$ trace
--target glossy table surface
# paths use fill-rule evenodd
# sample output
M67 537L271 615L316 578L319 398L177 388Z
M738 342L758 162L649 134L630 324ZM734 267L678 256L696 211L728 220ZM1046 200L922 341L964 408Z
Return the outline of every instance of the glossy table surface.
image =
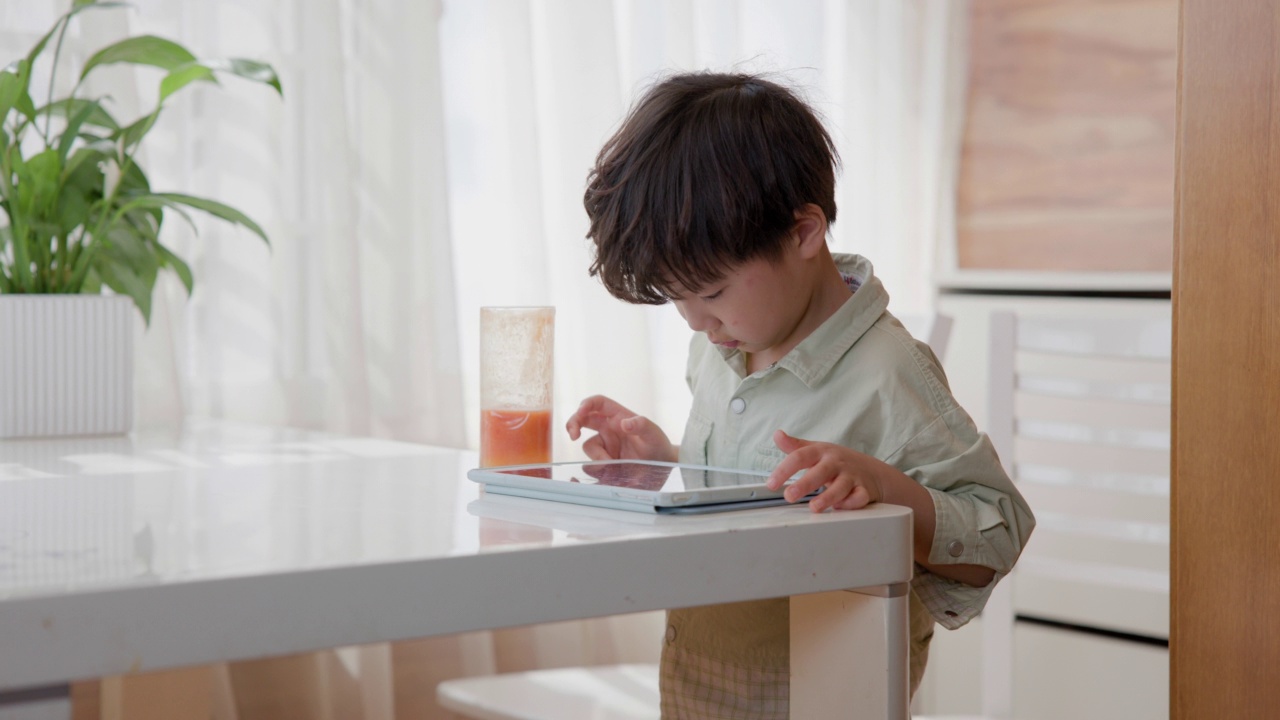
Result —
M179 432L115 437L0 441L0 690L48 685L76 679L208 662L278 655L313 649L663 608L905 583L911 575L909 510L893 506L818 515L798 506L684 517L666 517L483 494L464 474L477 461L474 453L379 440L338 437L294 430L191 422Z

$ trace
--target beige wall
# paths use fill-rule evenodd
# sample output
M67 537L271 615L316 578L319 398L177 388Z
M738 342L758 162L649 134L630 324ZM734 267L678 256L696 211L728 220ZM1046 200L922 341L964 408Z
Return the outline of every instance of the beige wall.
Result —
M972 0L969 89L959 183L956 257L960 270L1038 270L1092 272L1167 272L1171 269L1176 82L1177 0Z

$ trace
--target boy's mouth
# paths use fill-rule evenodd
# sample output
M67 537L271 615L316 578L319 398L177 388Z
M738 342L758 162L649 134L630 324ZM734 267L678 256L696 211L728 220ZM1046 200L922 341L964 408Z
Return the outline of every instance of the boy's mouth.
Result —
M718 341L712 340L713 344L730 349L735 349L740 345L740 341Z

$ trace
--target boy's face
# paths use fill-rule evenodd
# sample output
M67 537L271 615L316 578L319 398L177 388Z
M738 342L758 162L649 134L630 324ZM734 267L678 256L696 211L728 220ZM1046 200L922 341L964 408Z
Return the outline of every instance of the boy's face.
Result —
M695 292L686 292L676 287L678 295L671 300L692 330L706 334L712 343L756 356L766 364L776 362L795 344L797 331L805 312L805 298L809 296L806 277L792 252L785 252L777 263L761 258L746 262L733 268L719 280Z

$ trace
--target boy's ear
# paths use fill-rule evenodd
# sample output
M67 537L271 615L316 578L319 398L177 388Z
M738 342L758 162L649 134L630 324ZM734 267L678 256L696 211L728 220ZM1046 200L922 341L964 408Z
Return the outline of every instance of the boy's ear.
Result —
M813 257L826 247L826 235L828 226L825 214L820 207L815 204L810 203L803 206L795 212L795 224L792 230L802 257L806 259Z

